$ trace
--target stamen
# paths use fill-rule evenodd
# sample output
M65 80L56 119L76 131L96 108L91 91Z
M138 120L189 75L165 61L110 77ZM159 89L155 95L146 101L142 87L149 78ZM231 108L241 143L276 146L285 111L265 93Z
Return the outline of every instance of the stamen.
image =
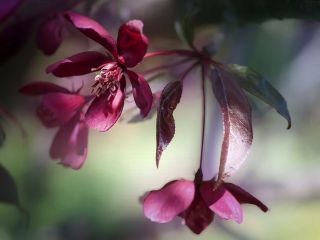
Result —
M119 87L119 77L122 75L121 70L116 64L112 63L105 65L97 76L95 76L95 81L93 85L92 86L92 93L93 93L98 97L102 94L106 93L106 91L108 95L113 96L115 95Z

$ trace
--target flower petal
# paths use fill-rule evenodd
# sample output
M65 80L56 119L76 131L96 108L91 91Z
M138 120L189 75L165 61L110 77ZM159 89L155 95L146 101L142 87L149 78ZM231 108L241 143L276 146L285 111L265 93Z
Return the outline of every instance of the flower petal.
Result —
M106 92L99 96L95 98L89 107L88 111L86 112L85 119L89 127L96 129L99 131L106 131L112 127L120 117L124 105L124 101L125 93L124 95L125 84L125 80L124 78L120 81L120 85L115 94L113 94Z
M141 111L141 116L146 117L150 111L153 101L153 97L151 89L148 83L144 78L142 75L139 75L132 71L127 71L127 73L130 79L132 86L133 92L133 96L136 103L136 104Z
M67 89L58 85L48 82L43 82L40 81L36 82L32 82L25 85L19 89L19 92L22 94L32 96L37 96L44 95L50 93L69 93L71 92Z
M79 116L75 116L74 118L70 120L67 124L61 126L56 135L51 146L50 150L50 154L52 158L59 158L61 159L60 163L66 167L70 167L74 169L79 169L83 164L85 160L87 155L88 133L88 129L84 122L79 119Z
M238 200L241 204L244 203L256 205L258 207L264 212L267 212L269 208L258 199L240 187L234 184L230 183L223 183L223 186Z
M47 67L46 72L51 73L58 77L67 77L86 74L96 71L96 68L100 67L105 64L111 61L111 59L105 55L98 52L92 51L86 51L88 52L83 52L69 57L52 64Z
M66 19L70 21L75 27L85 35L91 39L97 42L103 46L115 57L117 56L116 42L109 32L102 26L99 23L92 19L74 12L69 11L65 13L65 15Z
M241 223L243 219L243 212L240 204L232 194L225 188L221 185L217 188L218 189L213 190L213 183L209 182L205 182L201 185L200 190L201 194L208 207L215 213L222 218L227 220L232 219L236 221L237 223Z
M38 110L37 114L40 119L45 126L49 127L54 126L58 123L60 125L65 123L70 120L79 109L85 102L85 98L80 95L60 93L51 93L44 95L41 106Z
M0 22L4 21L7 17L9 17L20 5L23 1L24 0L0 0Z
M185 210L189 207L194 197L195 190L195 186L193 181L181 180L177 180L168 183L162 188L160 190L152 191L144 198L143 205L144 215L152 221L162 223L168 222L172 220L176 216Z
M139 63L143 58L146 53L148 45L148 38L142 33L143 23L139 20L131 20L124 24L120 27L118 35L117 44L118 52L119 56L124 58L126 66L129 67L133 67Z
M196 190L195 196L193 201L186 211L184 211L180 216L185 219L184 220L185 224L189 227L190 230L197 234L200 234L213 220L214 215L212 211L210 210L202 198L200 192Z
M55 15L54 17L51 17L42 22L38 28L37 37L37 44L40 50L42 50L44 54L50 55L54 53L63 41L63 37L62 33L64 28L64 24L59 17L59 15Z

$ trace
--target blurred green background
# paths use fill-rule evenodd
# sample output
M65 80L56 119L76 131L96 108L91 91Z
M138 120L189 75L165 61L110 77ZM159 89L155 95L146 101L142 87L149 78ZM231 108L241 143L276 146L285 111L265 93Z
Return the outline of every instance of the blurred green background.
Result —
M188 78L181 102L175 112L176 126L175 138L163 154L159 170L155 164L155 118L142 122L129 124L124 120L105 133L90 131L88 159L80 171L63 168L50 159L48 152L55 130L45 129L33 114L37 100L19 96L16 91L22 83L37 80L55 80L52 76L45 75L44 69L50 63L81 50L94 49L95 45L76 33L68 37L55 55L46 58L37 48L31 39L23 51L0 66L2 82L0 101L18 117L29 133L25 140L9 122L5 124L7 139L0 151L0 161L15 178L22 203L30 212L30 225L27 229L19 212L13 207L0 204L0 240L21 239L40 240L135 239L175 240L204 239L256 239L260 240L279 239L320 239L320 160L319 156L320 120L319 96L320 84L320 25L316 22L296 20L269 20L264 22L238 25L205 26L197 28L196 43L200 45L213 41L217 47L217 58L224 63L236 63L251 66L276 86L287 100L293 123L292 129L286 130L286 122L273 110L251 98L254 103L254 143L248 159L241 169L231 180L253 193L269 206L270 211L265 214L253 206L244 206L245 217L242 225L217 219L198 237L180 224L180 218L168 224L155 224L144 218L139 198L147 191L159 188L168 181L179 178L192 179L198 165L200 138L200 97L197 71ZM121 22L129 18L143 18L146 22L145 34L150 37L150 51L187 47L176 37L170 17L174 18L174 11L169 7L166 20L162 20L167 1L96 1L98 5L90 10L89 14L101 20L107 28L115 32ZM56 82L69 86L80 83L73 79L63 79ZM212 109L212 123L217 119L216 106L213 102L208 104ZM109 18L102 14L104 9L112 9L113 16ZM209 130L219 136L218 126ZM214 149L220 149L220 142L214 141ZM207 156L209 160L217 162L216 156ZM141 69L153 66L145 63ZM155 83L153 87L158 89L161 84ZM171 80L166 74L162 80ZM157 24L151 28L149 21ZM163 62L172 60L164 57ZM207 140L212 140L210 135Z

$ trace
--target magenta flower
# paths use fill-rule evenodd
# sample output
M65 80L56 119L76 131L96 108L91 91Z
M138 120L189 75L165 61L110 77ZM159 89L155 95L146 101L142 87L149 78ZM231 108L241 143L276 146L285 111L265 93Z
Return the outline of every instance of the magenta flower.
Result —
M88 128L84 121L84 116L82 112L82 107L90 100L80 95L76 92L74 93L64 88L54 84L46 82L33 82L22 87L19 91L23 94L31 96L42 96L42 102L37 108L37 115L43 124L45 126L49 128L54 127L59 127L51 146L50 151L50 156L54 159L60 159L60 164L75 169L79 169L83 164L87 156L88 134Z
M92 72L101 71L95 78L95 82L93 85L93 92L96 96L92 102L85 116L86 123L91 127L104 132L113 126L120 116L124 105L126 82L127 77L130 81L133 89L132 93L137 106L141 111L141 115L145 117L149 112L152 105L152 93L149 85L142 75L140 75L135 72L127 69L137 65L143 58L147 50L148 40L146 36L142 33L143 23L138 20L132 20L122 25L119 30L117 43L108 31L95 21L89 18L73 12L66 12L64 17L68 20L80 31L86 36L102 45L106 51L104 54L94 51L90 51L84 52L74 55L48 66L47 71L59 77L66 77L86 74Z
M197 183L187 180L176 180L168 183L159 190L149 192L145 197L143 203L144 215L152 221L160 223L165 223L170 221L176 216L180 216L185 221L183 221L194 233L199 234L212 222L215 214L222 218L227 220L232 219L239 223L241 223L243 219L243 212L240 204L245 203L253 204L259 207L262 211L266 212L268 209L262 202L238 186L231 183L222 183L219 187L214 190L214 184L212 181L208 181Z

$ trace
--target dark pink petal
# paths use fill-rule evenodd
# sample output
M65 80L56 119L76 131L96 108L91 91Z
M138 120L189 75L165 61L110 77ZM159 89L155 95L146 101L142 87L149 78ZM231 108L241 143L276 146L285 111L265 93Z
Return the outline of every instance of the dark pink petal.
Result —
M141 111L141 116L146 117L150 111L153 101L153 97L151 89L148 83L144 78L142 75L139 75L134 72L130 71L126 71L130 79L132 86L133 92L133 96L137 106L138 106Z
M25 85L19 89L19 91L22 95L23 94L31 96L35 96L44 95L50 93L70 93L70 91L65 88L55 84L48 82L42 82L38 81L40 82L32 82Z
M148 45L148 38L142 33L143 23L139 20L131 20L124 24L120 27L118 35L117 44L118 52L119 56L124 58L125 64L128 67L133 67L143 60L143 58L146 53Z
M0 0L0 22L4 21L4 20L12 14L20 5L23 1L21 0Z
M115 57L117 56L116 42L109 32L102 26L94 20L85 16L79 14L74 12L69 11L65 13L66 20L67 19L80 31L88 37L93 40L99 43L103 46Z
M182 84L179 80L175 82L172 82L167 84L163 90L161 96L157 114L156 137L157 141L156 158L156 163L158 167L158 165L163 151L171 141L175 133L175 121L173 116L173 112L180 100L182 93Z
M168 222L172 220L176 216L185 210L189 207L194 197L195 190L195 186L193 181L182 180L178 180L167 183L161 190L152 191L144 198L143 205L144 215L152 221L162 223Z
M212 72L211 77L214 94L220 106L222 114L224 131L223 140L221 151L219 171L217 182L221 182L225 176L229 176L239 169L239 168L245 160L247 156L252 143L253 136L251 114L251 108L245 95L241 88L234 80L232 74L217 66Z
M269 208L258 199L240 187L234 184L230 183L223 183L223 185L238 201L242 204L244 203L256 205L258 207L264 212L267 212Z
M83 164L86 158L88 149L87 150L88 138L88 129L83 121L79 120L79 116L75 116L74 118L70 120L67 124L61 126L56 135L51 146L50 150L50 154L52 158L56 159L60 159L60 163L66 167L70 167L74 169L79 169Z
M186 211L185 210L180 216L185 219L184 220L185 223L194 233L199 234L213 221L214 214L213 213L208 207L202 198L202 197L199 192L199 191L196 190L195 196L193 201Z
M243 219L243 212L240 204L232 194L221 185L215 190L213 190L213 184L209 182L204 182L201 186L200 188L201 194L208 207L215 213L222 218L227 220L232 219L236 221L237 223L241 223Z
M120 117L124 105L124 101L125 93L124 95L125 84L125 80L123 79L120 84L120 85L115 93L110 93L107 91L98 97L95 98L89 107L88 111L86 113L85 118L86 122L90 128L96 129L100 131L106 131L112 127Z
M69 57L52 64L47 67L46 72L51 73L58 77L67 77L81 75L90 73L97 70L95 69L111 61L111 59L105 55L98 52L92 51L86 51L88 52L83 52Z
M47 19L46 19L39 25L36 40L37 40L37 44L40 50L42 50L44 54L50 55L54 53L63 41L63 34L64 24L59 17L59 15L56 15Z
M79 95L72 94L58 93L51 93L44 95L41 105L42 106L50 113L49 115L56 119L61 124L65 123L70 120L73 116L85 102L85 98L83 96ZM44 124L45 126L47 117L43 117L43 115L38 115Z

